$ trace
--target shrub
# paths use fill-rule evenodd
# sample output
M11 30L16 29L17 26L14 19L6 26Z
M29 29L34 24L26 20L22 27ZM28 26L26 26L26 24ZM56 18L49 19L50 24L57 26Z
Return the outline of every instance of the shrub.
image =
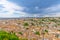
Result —
M45 30L45 32L48 32L48 30Z
M39 31L36 31L35 33L36 35L40 35Z
M29 26L29 24L28 23L24 23L24 26Z
M20 31L19 34L23 35L22 31L21 33Z

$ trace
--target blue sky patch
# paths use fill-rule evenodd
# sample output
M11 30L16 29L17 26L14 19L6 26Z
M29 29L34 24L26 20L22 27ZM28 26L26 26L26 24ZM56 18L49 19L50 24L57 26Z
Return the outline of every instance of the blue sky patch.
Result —
M0 17L56 17L60 17L60 0L1 0L0 3ZM4 12L5 12L5 13L4 14ZM1 16L1 15L2 15L3 16Z

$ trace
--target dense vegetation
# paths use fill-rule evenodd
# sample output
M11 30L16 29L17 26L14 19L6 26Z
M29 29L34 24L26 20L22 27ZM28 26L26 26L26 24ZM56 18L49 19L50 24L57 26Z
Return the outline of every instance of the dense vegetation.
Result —
M9 33L4 31L0 31L0 40L19 40L17 36L14 34Z

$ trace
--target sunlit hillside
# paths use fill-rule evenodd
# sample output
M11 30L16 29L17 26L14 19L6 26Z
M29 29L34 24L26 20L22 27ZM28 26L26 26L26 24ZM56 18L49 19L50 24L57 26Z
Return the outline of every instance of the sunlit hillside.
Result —
M50 17L52 18L45 17L47 18L21 18L7 19L0 19L0 40L60 40L60 18L56 18L58 17L54 18Z

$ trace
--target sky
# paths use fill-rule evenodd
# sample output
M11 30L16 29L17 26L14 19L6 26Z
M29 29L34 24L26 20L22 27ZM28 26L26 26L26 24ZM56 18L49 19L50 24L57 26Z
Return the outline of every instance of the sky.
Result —
M0 0L0 18L8 18L21 17L60 17L60 0Z

